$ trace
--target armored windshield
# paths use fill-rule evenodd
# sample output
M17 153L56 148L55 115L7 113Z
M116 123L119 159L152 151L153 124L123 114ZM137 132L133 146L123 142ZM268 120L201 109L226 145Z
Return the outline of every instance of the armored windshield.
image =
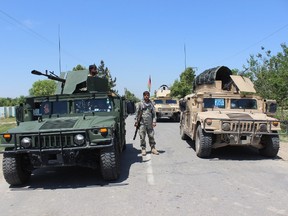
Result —
M157 104L163 104L163 101L161 100L154 100L154 103Z
M257 100L253 99L231 99L231 109L257 109Z
M168 99L170 100L166 100L166 104L177 104L177 101L172 99Z
M87 99L75 100L74 103L75 104L74 108L74 112L77 113L102 112L110 112L112 109L111 101L107 98L101 98L99 99Z
M225 108L225 99L223 98L204 98L204 108Z
M61 114L66 114L68 113L67 106L67 101L55 101L51 102L49 101L45 101L41 103L40 108L40 114L44 115Z

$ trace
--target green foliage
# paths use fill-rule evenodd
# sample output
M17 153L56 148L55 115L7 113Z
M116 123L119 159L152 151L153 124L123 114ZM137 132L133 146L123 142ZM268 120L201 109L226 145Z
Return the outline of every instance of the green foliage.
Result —
M83 66L79 64L75 67L74 66L72 70L75 71L81 70L85 70L87 69Z
M245 70L246 70L245 75L250 77L254 84L255 88L259 95L266 99L275 99L281 109L281 119L285 118L283 112L286 108L288 103L288 84L288 49L285 44L281 44L282 52L278 52L276 56L272 56L270 50L266 51L264 47L261 48L263 53L259 53L255 56L251 55L249 60L247 62L249 66L244 66Z
M231 69L233 75L236 75L240 73L239 69L233 68L235 69Z
M12 123L4 123L6 124L1 123L0 126L0 133L5 132L10 129L16 127L16 122ZM2 122L1 119L0 122Z
M55 93L56 89L56 82L52 80L41 80L34 82L32 87L29 91L29 94L32 96L38 96L53 95Z
M98 71L99 76L101 77L105 77L107 78L109 82L108 83L110 89L113 89L116 85L116 77L113 79L111 75L110 71L106 66L105 68L105 64L103 60L102 61L101 59L100 64L97 69Z
M24 103L25 99L25 97L23 96L19 96L21 97L17 97L13 99L11 98L0 98L0 107L15 106L21 104L19 103Z
M135 102L135 103L140 101L140 99L138 98L131 92L125 88L125 97L127 100Z
M188 94L192 93L192 88L195 76L195 72L192 67L188 67L185 71L180 74L180 80L175 80L173 84L170 89L171 89L171 96L174 97L181 98Z

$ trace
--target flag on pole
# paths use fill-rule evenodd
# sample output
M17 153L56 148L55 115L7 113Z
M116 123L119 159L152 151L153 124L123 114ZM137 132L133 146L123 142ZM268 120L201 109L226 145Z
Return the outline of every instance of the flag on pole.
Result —
M150 94L151 86L151 76L149 74L148 85L148 90Z

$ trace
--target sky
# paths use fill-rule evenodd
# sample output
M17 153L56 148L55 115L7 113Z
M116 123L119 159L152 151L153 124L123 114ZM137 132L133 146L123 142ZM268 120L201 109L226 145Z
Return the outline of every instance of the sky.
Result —
M15 98L21 96L28 96L34 82L46 78L30 74L32 70L51 71L58 75L62 71L69 71L79 64L87 68L91 64L99 65L101 59L109 69L112 77L116 77L116 89L123 96L125 88L141 99L142 92L148 89L148 80L151 75L151 93L158 89L163 84L170 86L177 80L186 67L191 67L195 70L197 75L207 69L218 66L226 66L232 69L242 70L250 56L261 52L261 47L272 51L272 56L282 51L281 44L288 42L288 0L153 0L51 0L47 1L31 0L0 0L0 81L0 97Z

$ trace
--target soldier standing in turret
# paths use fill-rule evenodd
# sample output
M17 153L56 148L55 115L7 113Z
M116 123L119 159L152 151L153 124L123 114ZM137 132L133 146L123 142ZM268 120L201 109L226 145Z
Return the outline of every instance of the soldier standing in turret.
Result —
M141 152L142 156L146 156L146 143L145 139L147 133L149 141L149 142L151 149L151 153L156 155L160 154L159 153L155 147L156 143L154 137L154 128L156 125L156 118L155 109L153 104L150 100L150 94L148 91L144 91L143 94L143 100L139 103L137 104L136 111L135 127L137 127L137 118L140 113L142 113L142 117L141 118L139 132L140 140Z
M89 72L88 76L97 77L98 73L97 68L95 64L91 65L89 67Z

